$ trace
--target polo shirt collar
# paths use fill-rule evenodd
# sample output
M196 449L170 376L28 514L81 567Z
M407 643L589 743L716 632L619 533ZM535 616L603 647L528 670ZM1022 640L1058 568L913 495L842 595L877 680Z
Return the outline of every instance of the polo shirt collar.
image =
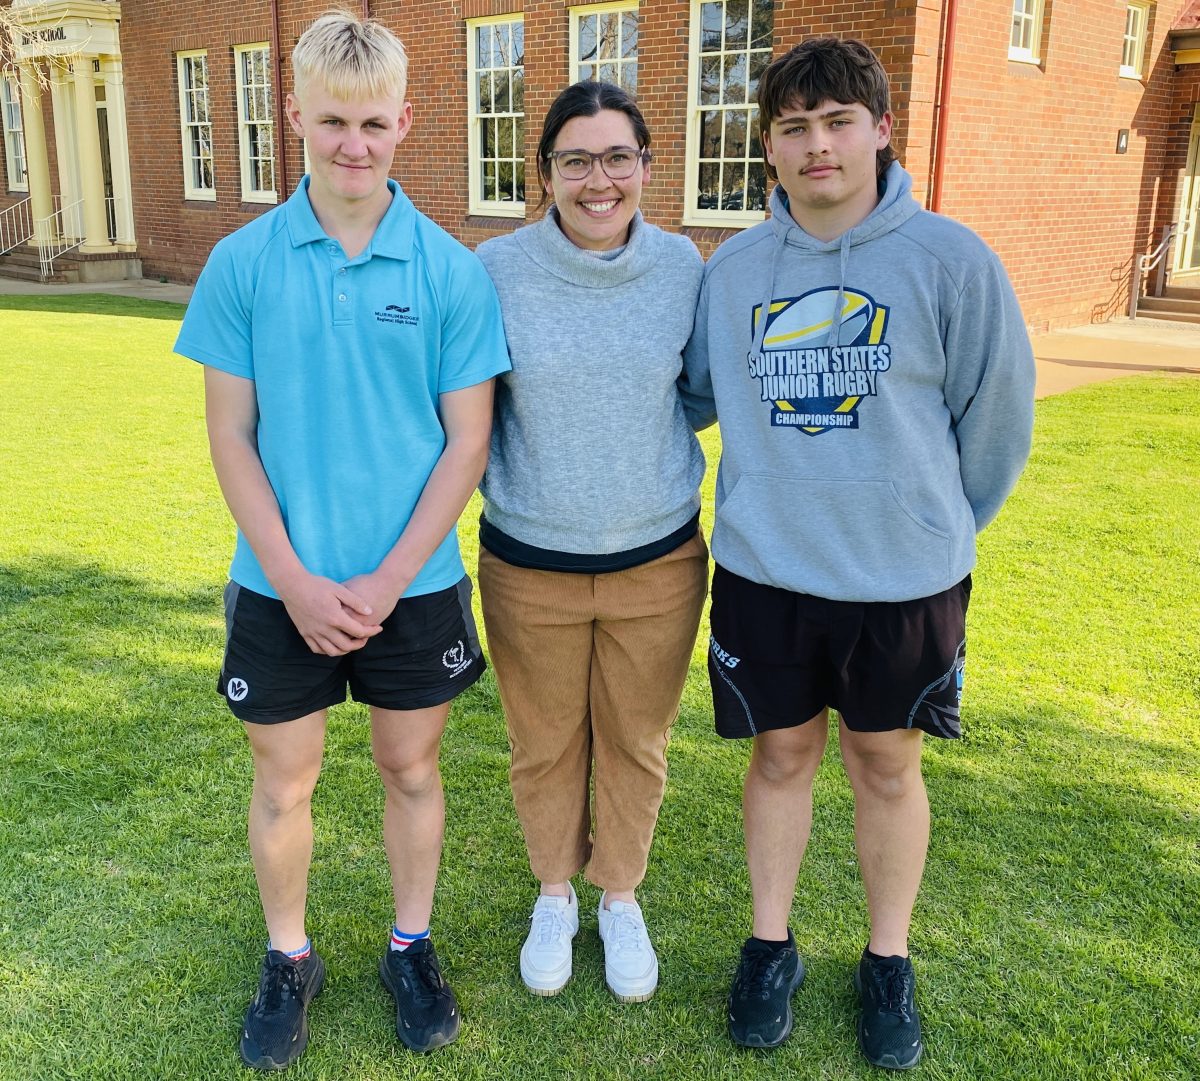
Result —
M411 258L414 240L416 210L397 182L389 177L387 184L392 197L388 210L379 223L364 255L380 256L402 260ZM292 244L297 248L307 244L326 241L330 239L320 225L311 206L308 193L310 178L306 175L283 207Z

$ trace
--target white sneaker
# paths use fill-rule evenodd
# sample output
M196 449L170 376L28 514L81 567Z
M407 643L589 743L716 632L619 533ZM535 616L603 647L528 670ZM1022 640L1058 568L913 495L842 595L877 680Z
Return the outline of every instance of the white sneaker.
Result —
M598 910L599 933L604 945L606 982L609 989L619 1001L636 1002L648 1000L655 992L658 980L658 960L649 939L639 905L635 902L612 901L609 908L605 908L605 898L602 894Z
M573 887L568 883L570 894L567 898L540 895L532 911L530 931L520 951L520 971L523 982L533 994L546 997L558 994L569 980L572 970L572 940L578 930L579 923L577 898Z

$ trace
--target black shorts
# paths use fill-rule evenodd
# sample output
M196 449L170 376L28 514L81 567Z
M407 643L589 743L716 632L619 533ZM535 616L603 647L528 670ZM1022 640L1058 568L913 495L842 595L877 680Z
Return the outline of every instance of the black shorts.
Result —
M382 630L362 647L338 658L312 652L297 630L283 603L230 582L225 591L227 643L217 688L234 714L245 722L271 724L297 719L345 700L348 687L355 701L390 710L415 710L448 702L476 681L486 669L471 610L471 582L465 575L457 585L429 594L401 599L382 625Z
M712 584L711 631L708 665L717 733L726 738L748 738L765 731L795 727L816 716L825 707L835 708L850 730L868 732L916 728L936 736L955 739L961 735L959 712L965 656L965 620L971 589L971 576L940 594L911 601L870 603L833 601L749 581L717 565Z

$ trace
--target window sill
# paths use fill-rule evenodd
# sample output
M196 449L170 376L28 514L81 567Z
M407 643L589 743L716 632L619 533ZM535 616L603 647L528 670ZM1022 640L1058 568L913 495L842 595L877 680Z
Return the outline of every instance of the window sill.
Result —
M486 204L469 206L468 215L472 217L491 218L524 219L526 215L526 204L524 202L515 204Z

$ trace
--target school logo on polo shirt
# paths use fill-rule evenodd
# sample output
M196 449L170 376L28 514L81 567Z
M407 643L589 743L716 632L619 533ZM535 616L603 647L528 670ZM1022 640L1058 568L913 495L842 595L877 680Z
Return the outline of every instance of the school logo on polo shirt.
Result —
M375 316L378 322L411 326L416 326L419 322L418 316L412 313L410 305L397 303L389 303L381 310L375 310Z
M839 289L830 285L795 297L770 301L762 351L748 354L749 376L758 383L761 401L770 407L772 426L792 428L813 436L838 428L858 429L860 403L878 393L879 381L892 366L891 347L885 340L889 311L866 293L845 287L836 344L830 344ZM752 327L757 331L762 314L761 305L754 306Z

